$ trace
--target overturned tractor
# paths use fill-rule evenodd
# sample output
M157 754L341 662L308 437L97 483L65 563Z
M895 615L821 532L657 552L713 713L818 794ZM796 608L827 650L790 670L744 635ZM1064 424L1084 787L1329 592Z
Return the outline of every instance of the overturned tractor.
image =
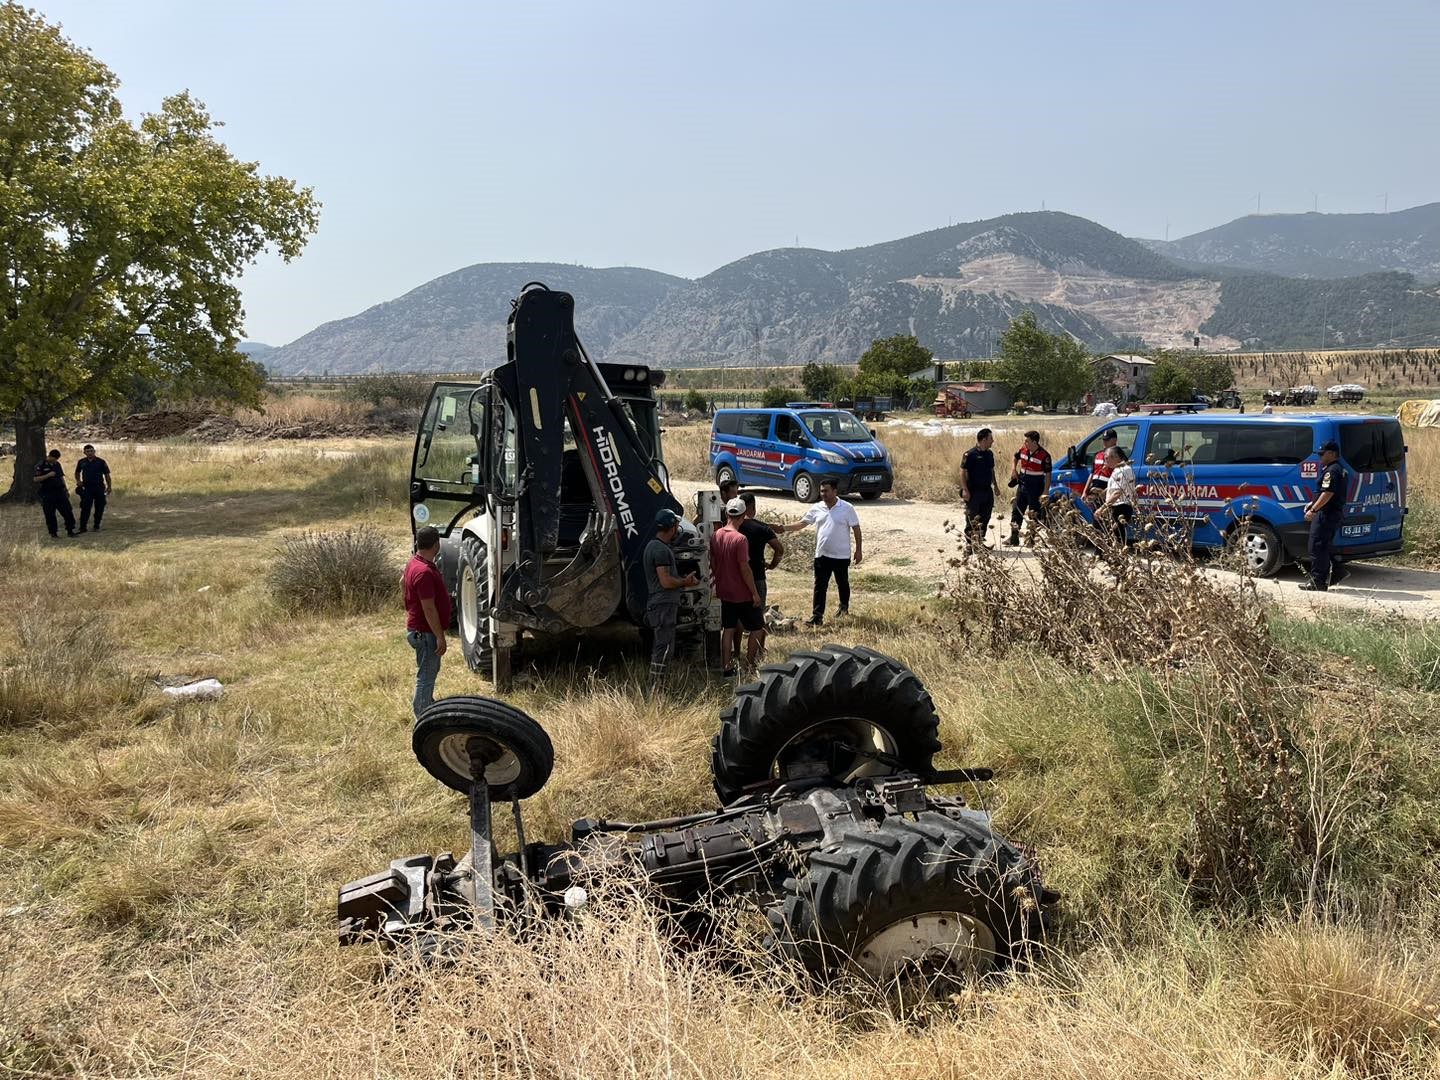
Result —
M717 897L753 903L768 922L772 948L799 961L821 981L852 974L883 985L953 986L1012 963L1042 936L1046 909L1059 898L1042 885L1035 861L993 831L988 814L931 788L988 781L988 769L935 770L938 720L931 697L915 675L892 658L868 649L829 645L763 668L755 682L739 687L713 741L712 768L722 808L683 817L636 823L587 818L574 822L568 843L526 842L519 802L542 788L554 763L550 739L533 719L505 703L477 696L442 699L416 722L412 745L421 764L441 782L469 796L472 846L464 857L419 855L394 860L388 869L340 888L338 910L341 944L371 941L443 953L446 930L488 928L572 914L588 901L582 883L612 870L639 871L688 923L686 939L697 939ZM514 815L519 851L498 857L491 838L491 803L507 801Z

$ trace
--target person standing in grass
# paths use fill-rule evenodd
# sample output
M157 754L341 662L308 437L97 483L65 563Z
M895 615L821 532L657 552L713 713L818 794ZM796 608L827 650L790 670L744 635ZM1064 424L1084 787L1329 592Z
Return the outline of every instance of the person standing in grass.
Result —
M442 658L447 650L446 631L451 622L452 608L450 596L437 562L440 552L440 538L437 528L426 526L417 530L415 539L416 549L403 574L403 596L407 617L407 641L416 653L417 673L412 709L417 718L434 703L434 689Z
M1128 547L1131 542L1126 528L1133 522L1138 496L1136 477L1125 451L1112 444L1106 452L1107 480L1104 490L1104 502L1099 512L1109 518L1111 527L1120 543Z
M1032 518L1032 542L1035 526L1044 521L1043 498L1048 490L1053 466L1051 455L1042 447L1040 434L1036 429L1025 433L1023 446L1015 453L1010 486L1017 488L1011 514L1011 534L1006 542L1008 546L1018 546L1020 542L1020 531L1028 511Z
M663 690L669 659L673 652L682 590L699 584L698 574L693 573L683 578L678 577L678 562L672 546L681 522L680 516L668 508L658 510L655 518L656 536L645 548L642 556L648 591L645 621L652 635L650 674L652 693Z
M975 542L984 544L990 519L993 513L995 500L1000 494L992 448L994 439L991 429L982 427L977 433L975 446L966 451L961 460L961 496L966 509L965 545L967 549Z
M749 631L748 658L753 665L763 646L765 636L763 612L760 595L749 564L749 544L741 529L746 510L745 502L736 497L725 504L726 523L711 536L710 559L715 595L721 602L721 653L725 677L736 675L741 634Z
M760 597L762 612L768 603L766 572L777 568L784 552L784 547L773 528L756 518L756 496L750 492L739 494L747 509L740 527L749 544L749 563ZM767 546L771 554L768 563L766 557Z
M805 625L815 627L823 626L829 583L832 575L836 583L839 601L838 616L849 615L850 588L848 572L852 565L859 567L863 559L863 541L859 518L853 506L838 497L838 491L833 478L820 481L821 503L813 507L797 522L778 527L777 532L797 531L811 525L817 526L814 566L814 585L812 597L812 616ZM851 535L854 543L852 563Z
M74 515L65 481L65 472L60 463L61 453L58 449L52 449L46 458L35 468L33 480L50 537L59 539L57 515L65 521L66 536L76 536Z
M79 533L87 533L92 508L94 513L94 531L100 531L102 518L112 489L111 473L105 460L97 456L94 445L86 444L83 448L83 456L77 463L74 475L77 493L80 498L80 508Z

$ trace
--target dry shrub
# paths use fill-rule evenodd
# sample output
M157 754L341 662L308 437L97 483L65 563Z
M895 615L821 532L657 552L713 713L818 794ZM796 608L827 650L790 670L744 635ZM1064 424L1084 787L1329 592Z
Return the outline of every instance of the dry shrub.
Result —
M1366 1076L1394 1075L1417 1042L1431 1041L1440 1030L1440 955L1407 955L1358 931L1331 926L1301 925L1262 937L1253 952L1251 980L1259 1019L1300 1054L1312 1048L1327 1058L1338 1058L1358 1074Z
M247 432L265 434L295 425L356 425L364 423L371 410L364 403L335 396L322 396L310 394L287 394L283 396L268 398L260 409L239 409L234 417Z
M1082 520L1072 508L1053 507L1048 528L1039 533L1033 570L1013 572L1011 561L980 547L955 559L950 591L954 611L953 642L958 649L986 640L998 651L1026 643L1040 646L1067 665L1132 684L1144 710L1162 768L1192 803L1189 838L1174 858L1196 901L1252 904L1273 896L1299 899L1314 880L1315 842L1304 753L1290 729L1303 697L1275 643L1251 582L1224 583L1206 574L1184 550L1170 551L1157 539L1142 540L1133 551Z
M330 532L306 532L284 538L279 547L269 575L271 590L279 601L289 608L326 613L354 614L373 610L393 601L398 589L400 575L387 540L375 529L365 526Z

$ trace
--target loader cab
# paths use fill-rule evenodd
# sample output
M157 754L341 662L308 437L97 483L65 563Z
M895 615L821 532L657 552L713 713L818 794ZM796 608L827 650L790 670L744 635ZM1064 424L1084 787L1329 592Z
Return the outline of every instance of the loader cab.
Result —
M501 499L512 498L519 479L514 413L492 382L436 383L418 429L412 460L410 494L412 531L423 525L433 525L445 539L461 522L484 506L488 494Z

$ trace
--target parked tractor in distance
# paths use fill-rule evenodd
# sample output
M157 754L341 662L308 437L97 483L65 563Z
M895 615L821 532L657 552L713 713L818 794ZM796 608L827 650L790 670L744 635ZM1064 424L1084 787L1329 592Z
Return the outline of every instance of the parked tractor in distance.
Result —
M944 992L1019 958L1043 935L1045 911L1059 896L1043 887L1035 861L993 831L989 815L930 787L987 782L989 769L934 769L939 719L924 684L898 661L869 649L829 645L763 668L756 682L739 687L712 745L712 776L721 808L664 820L633 823L590 818L574 822L567 843L526 842L519 801L540 791L554 765L551 741L535 720L501 701L478 697L443 698L417 720L412 739L417 759L437 780L470 796L471 850L458 860L450 854L408 856L339 889L338 925L341 944L368 942L443 955L459 929L523 928L528 920L573 916L607 874L641 874L654 886L681 943L715 939L714 914L727 900L753 904L768 924L768 946L797 961L819 981L856 975L882 987ZM510 802L520 849L499 857L491 839L491 802Z
M441 570L454 597L461 647L470 669L489 675L498 689L508 682L513 652L525 635L577 632L619 619L641 626L648 592L641 557L660 508L685 513L668 488L655 395L664 374L640 365L594 363L575 334L573 297L531 282L514 301L507 332L507 361L475 382L437 382L417 430L410 481L412 530L428 523L441 532ZM687 528L675 542L682 576L694 570L708 578L708 534L721 521L717 491L699 495L700 529ZM683 591L677 626L681 640L700 637L710 653L718 652L719 612L703 584Z

